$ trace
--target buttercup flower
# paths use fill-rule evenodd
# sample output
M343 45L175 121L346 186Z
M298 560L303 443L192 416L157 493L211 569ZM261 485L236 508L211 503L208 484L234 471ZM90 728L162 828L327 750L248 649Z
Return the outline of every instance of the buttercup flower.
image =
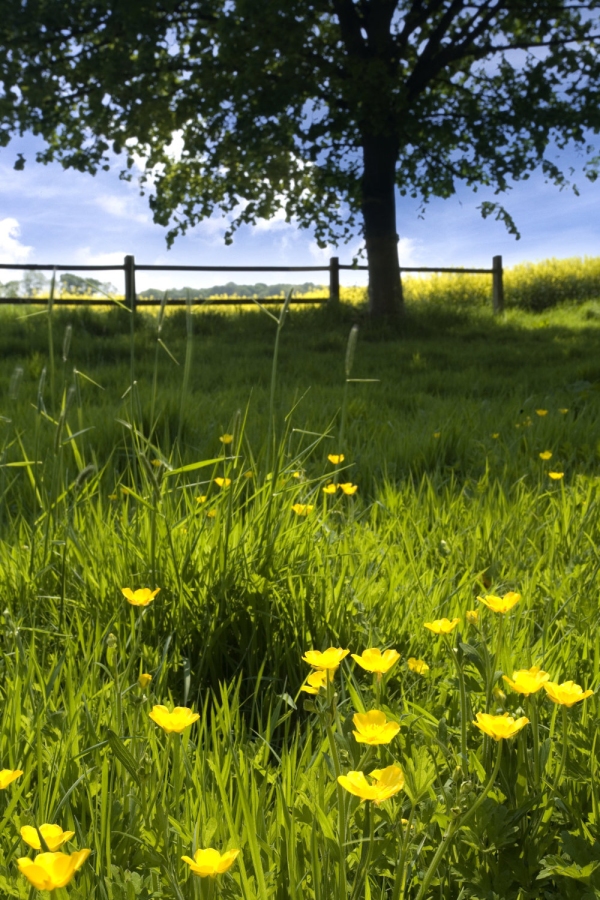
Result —
M539 453L540 460L541 459L545 461L550 460L552 456L553 455L551 451L544 451Z
M529 723L529 719L525 717L521 717L516 720L507 713L500 715L495 715L483 713L477 713L476 717L477 721L473 722L480 730L497 741L515 736L525 725Z
M33 860L27 857L16 859L19 870L36 889L49 891L67 886L76 871L81 868L90 854L91 849L85 849L69 854L59 852L45 852L37 855Z
M302 473L298 470L292 473L292 477L296 479L300 479L302 477Z
M345 495L352 495L356 493L358 486L349 482L347 483L343 483L339 485L340 489L342 490Z
M570 409L566 408L559 408L558 412L564 415L568 413Z
M559 472L551 471L553 472L548 472L549 477L553 480L559 480L563 478L564 476L564 472Z
M128 587L126 588L122 588L122 593L130 604L134 606L146 607L150 604L161 589L159 587L153 591L149 588L139 588L134 591Z
M192 712L189 708L183 707L175 707L171 713L164 705L155 705L148 716L167 733L181 733L200 718L199 714Z
M231 485L231 478L220 477L216 477L214 480L217 485L221 488L225 488Z
M549 410L543 409L536 409L536 413L539 417L543 417L547 415L548 411Z
M441 432L434 432L433 435L434 439L439 439L441 435Z
M209 848L207 849L198 849L195 853L193 859L187 856L181 856L182 860L186 862L194 874L203 877L209 876L214 877L219 874L223 874L230 869L241 850L231 850L221 854L215 849Z
M363 800L371 800L378 804L388 799L400 791L404 786L405 779L401 769L394 764L381 770L375 770L369 774L374 780L373 784L368 783L363 772L351 771L346 775L339 776L338 781L344 789Z
M503 614L507 612L517 604L521 598L521 595L515 592L510 591L502 597L494 595L487 595L484 597L478 596L477 599L490 609L495 612Z
M358 743L363 743L374 746L389 743L398 733L401 727L398 723L391 721L387 721L385 713L376 709L366 713L358 713L353 716L353 722L356 729L353 734Z
M395 649L388 649L383 652L377 648L371 648L363 651L362 655L351 654L353 660L365 670L370 672L383 674L389 671L394 664L398 661L400 655Z
M411 657L407 661L408 668L412 671L419 675L423 675L431 669L424 660Z
M444 618L430 622L425 622L424 627L436 634L449 634L459 624L460 620L459 618L454 618L451 622L448 618Z
M299 516L306 516L310 514L314 508L313 505L307 504L296 503L290 508Z
M492 433L491 435L492 439L498 439L500 435L498 434L500 433Z
M344 461L345 457L344 454L329 454L328 459L333 465L337 465Z
M303 691L313 695L318 693L321 688L325 688L328 680L329 674L328 670L317 670L310 673L301 689Z
M140 673L138 680L138 685L139 683L140 688L145 689L150 683L153 679L151 675L147 673Z
M207 499L207 495L201 495L197 497L196 496L196 501L200 504L201 504L205 503Z
M254 474L252 470L248 470L243 473L243 477L249 479L253 478Z
M337 490L337 485L331 483L323 487L323 492L327 494L334 494Z
M572 707L578 702L592 696L594 692L591 690L583 691L580 685L576 684L572 681L567 681L561 684L547 681L543 686L547 694L554 703L568 707Z
M338 668L342 660L349 654L350 650L331 647L323 652L314 650L310 650L306 652L302 659L315 669L326 670L334 670Z
M503 679L514 691L525 695L529 695L538 691L543 687L544 683L548 681L550 676L539 667L534 666L529 669L518 670L513 672L512 680L504 674Z
M479 620L479 610L468 610L466 613L466 621L470 624L477 625Z
M0 789L5 789L10 784L18 778L23 775L23 771L17 770L2 769L0 772Z
M63 831L60 825L50 824L44 824L39 826L39 830L47 846L49 851L53 852L57 850L74 836L75 831ZM20 830L21 837L27 844L36 850L41 850L41 842L36 828L32 826L23 826Z
M231 444L233 442L234 436L230 434L225 433L219 437L219 441L225 445Z

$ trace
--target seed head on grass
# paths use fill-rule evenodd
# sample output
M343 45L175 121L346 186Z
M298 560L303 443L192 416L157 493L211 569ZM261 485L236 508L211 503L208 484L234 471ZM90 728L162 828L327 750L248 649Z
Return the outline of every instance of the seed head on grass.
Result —
M161 589L157 588L153 591L149 588L140 588L135 590L135 591L128 587L121 589L123 595L132 606L145 607L150 604Z
M182 860L188 864L192 873L201 877L213 877L226 872L230 869L240 852L236 849L220 854L217 850L210 848L205 849L198 849L195 853L193 859L187 856L181 856Z

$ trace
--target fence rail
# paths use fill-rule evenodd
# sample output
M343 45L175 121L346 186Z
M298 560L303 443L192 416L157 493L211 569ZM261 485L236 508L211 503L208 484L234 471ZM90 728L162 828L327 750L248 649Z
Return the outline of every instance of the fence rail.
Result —
M135 285L135 271L201 272L329 272L329 298L305 297L291 300L295 304L327 303L337 305L340 299L339 271L368 271L368 265L341 264L338 257L332 257L328 265L316 266L207 266L185 265L153 265L137 264L133 255L126 255L122 265L74 265L27 263L0 263L0 269L13 270L65 272L94 271L122 271L124 275L125 303L133 312L139 306L159 306L161 301L138 297ZM492 276L492 307L495 314L504 310L504 301L502 255L495 255L490 268L430 267L399 267L399 273L420 273L485 274ZM196 298L191 301L194 305L239 305L253 300L249 298L209 299ZM42 305L49 302L47 298L0 298L0 304L31 304ZM72 299L56 298L54 304L69 305L78 302L93 306L107 305L107 300L95 299L76 301ZM262 304L283 304L283 298L259 298ZM168 299L169 305L185 305L187 301L182 299Z

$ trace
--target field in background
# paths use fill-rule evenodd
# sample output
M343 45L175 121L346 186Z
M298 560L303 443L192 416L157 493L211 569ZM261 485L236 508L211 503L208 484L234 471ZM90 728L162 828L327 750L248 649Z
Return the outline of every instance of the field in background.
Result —
M600 680L598 585L600 533L600 303L563 304L540 314L512 308L499 320L488 309L429 301L413 305L403 334L367 325L356 307L291 310L281 330L276 380L271 377L276 324L259 311L175 311L159 325L155 314L137 313L132 341L129 312L54 309L51 316L6 309L0 313L0 589L2 593L0 750L4 766L25 773L0 794L0 892L9 897L31 896L15 861L29 852L18 836L21 825L55 822L75 832L71 846L93 851L66 891L78 900L288 899L456 900L460 897L558 900L597 896L600 808L597 780L598 702L595 695L567 711L540 697L527 701L498 681L501 672L539 664L558 682L570 679L595 690ZM402 657L381 686L347 659L334 677L337 693L311 697L299 691L309 670L301 655L333 644L357 653L368 647L395 647ZM406 773L405 789L380 806L359 802L336 787L337 769L369 771L394 763ZM392 744L365 749L352 737L354 713L375 707L401 726ZM191 876L181 857L207 846L242 850L231 872L212 881ZM485 708L535 720L510 742L484 740L471 721ZM160 703L191 706L202 715L182 736L164 734L147 716ZM520 592L521 601L503 618L484 608L478 594ZM124 586L161 588L149 607L130 607L120 591ZM461 620L449 643L422 625L443 615ZM360 326L351 372L347 362L348 333L355 322ZM356 493L322 491L334 482L357 485ZM429 664L422 676L406 665L413 656ZM477 608L480 621L469 625L465 613ZM342 452L346 459L336 467L327 456ZM143 689L137 681L140 671L153 676ZM449 853L437 855L450 832Z

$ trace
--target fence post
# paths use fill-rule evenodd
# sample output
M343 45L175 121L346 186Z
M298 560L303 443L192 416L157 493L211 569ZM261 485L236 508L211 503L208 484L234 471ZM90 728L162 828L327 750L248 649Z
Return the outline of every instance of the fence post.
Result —
M134 314L136 308L135 270L135 259L133 255L126 255L124 259L125 283L125 303Z
M504 297L503 278L502 255L493 256L492 269L492 276L493 280L492 289L492 304L494 315L504 311Z
M335 306L339 305L340 298L339 279L339 257L330 257L329 274L329 306Z

